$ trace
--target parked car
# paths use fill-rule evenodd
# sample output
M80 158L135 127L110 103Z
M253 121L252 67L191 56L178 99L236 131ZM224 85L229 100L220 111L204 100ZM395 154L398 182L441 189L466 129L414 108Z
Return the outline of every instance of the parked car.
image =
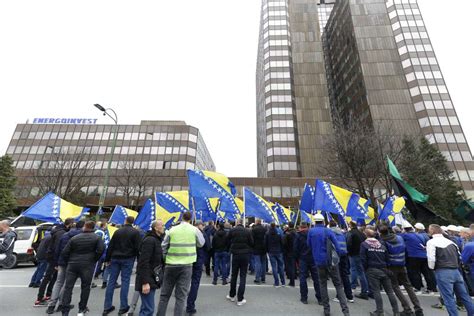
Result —
M16 267L18 263L32 262L32 263L36 264L35 255L35 251L41 240L44 236L45 231L50 230L55 225L51 223L43 223L36 226L22 226L13 229L17 234L17 239L14 246L13 254L14 258L10 262L9 266L4 266L4 268L12 268Z

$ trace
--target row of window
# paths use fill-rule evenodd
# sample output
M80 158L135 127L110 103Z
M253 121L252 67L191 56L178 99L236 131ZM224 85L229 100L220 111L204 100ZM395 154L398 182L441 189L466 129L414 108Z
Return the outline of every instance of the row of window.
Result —
M390 20L398 15L402 16L413 15L419 15L421 14L419 9L417 8L415 8L410 9L398 9L391 12L389 14Z
M297 163L295 162L273 162L267 164L267 169L268 171L281 170L298 170L297 167Z
M273 107L271 108L266 110L266 117L270 116L271 115L292 115L293 113L293 109L290 107Z
M468 151L442 151L442 153L446 158L449 161L472 161L472 157L470 152Z
M415 109L417 112L421 111L425 109L453 109L453 105L451 101L447 100L443 100L445 101L422 101L415 103Z
M402 61L402 64L403 68L407 68L411 66L412 65L437 65L437 61L435 57L431 57L427 58L413 58L407 59Z
M289 56L289 50L278 50L272 49L265 53L264 58L265 59L269 58L270 57L274 57Z
M267 143L269 143L273 141L294 141L295 139L295 137L293 133L273 133L268 135L267 136Z
M292 96L290 95L272 95L265 98L265 104L269 104L273 102L292 102Z
M466 141L463 134L461 133L434 133L434 135L432 134L427 135L426 137L430 143L466 143Z
M455 170L457 171L453 173L454 177L457 181L474 181L474 170Z
M293 120L272 120L266 123L266 128L269 129L273 127L274 128L290 128L294 127Z
M296 155L296 149L293 147L275 147L267 149L267 156L273 156L273 155L277 156Z
M269 40L271 41L266 41L264 44L264 49L268 48L270 46L288 46L290 45L288 40Z
M456 116L448 116L450 117L442 116L438 116L440 117L436 117L420 118L419 121L421 127L436 126L444 126L459 125L459 122Z
M289 83L270 83L272 84L267 84L265 87L265 93L269 92L271 90L291 90L291 84Z
M412 97L422 94L438 94L436 93L442 94L446 94L448 93L447 88L445 85L431 85L429 86L416 86L410 89L410 93Z
M105 132L50 132L46 131L30 132L24 132L16 131L13 135L12 139L24 139L47 140L61 139L72 140L110 140L114 135L113 133ZM186 141L188 140L195 143L197 142L197 136L193 134L183 133L117 133L117 140L181 140Z
M112 153L112 147L106 146L93 146L89 147L67 146L60 147L46 146L9 146L7 150L7 154L24 154L37 155L52 153L64 153L69 154L80 153L101 154ZM150 154L153 155L162 155L167 154L196 156L196 149L184 146L178 147L147 147L125 146L116 146L113 154L144 155Z
M271 79L289 79L290 77L290 73L289 71L287 72L269 72L269 73L265 75L265 81L267 81Z
M264 27L262 28L266 29L270 26L285 26L289 27L289 22L285 19L283 20L269 20L264 23Z
M408 82L414 81L416 79L420 80L425 79L442 79L443 77L441 72L439 71L419 71L415 72L411 72L405 75Z
M430 52L434 51L432 46L428 44L424 44L424 45L419 44L417 45L409 45L403 46L398 49L399 54L402 55L406 54L408 52Z
M406 39L428 39L429 37L427 32L403 32L405 33L401 33L395 36L395 40L397 43L402 41Z
M75 161L71 162L65 161L37 161L27 160L25 161L16 161L14 164L15 168L20 169L74 169L78 168L83 169L85 168L90 169L108 169L108 161ZM148 169L152 170L163 169L178 169L183 170L190 169L194 169L195 163L184 161L136 161L132 162L116 161L111 161L111 170L120 169Z

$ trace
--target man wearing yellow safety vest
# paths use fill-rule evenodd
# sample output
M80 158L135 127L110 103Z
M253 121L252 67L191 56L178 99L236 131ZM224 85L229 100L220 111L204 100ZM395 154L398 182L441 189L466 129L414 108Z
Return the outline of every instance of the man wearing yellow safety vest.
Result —
M190 212L185 212L182 216L182 222L178 225L170 229L162 243L163 255L165 258L165 264L164 278L158 308L157 316L166 316L168 302L174 289L176 301L174 311L175 316L185 315L185 303L190 286L192 273L192 265L197 259L196 247L201 247L205 244L205 240L200 230L190 224L192 216Z

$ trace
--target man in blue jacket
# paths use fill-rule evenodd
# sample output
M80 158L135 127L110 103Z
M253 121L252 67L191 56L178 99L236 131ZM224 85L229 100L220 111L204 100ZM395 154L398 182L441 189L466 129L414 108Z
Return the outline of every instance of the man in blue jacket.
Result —
M408 223L404 226L405 233L401 234L406 246L407 262L407 266L411 268L408 271L408 275L411 283L418 293L416 294L421 294L422 282L421 274L423 274L427 284L427 292L436 292L437 290L433 272L429 270L428 265L426 247L427 240L420 235L413 231L413 227Z
M339 265L338 263L341 280L343 284L344 290L346 297L349 302L354 303L354 299L351 286L350 277L350 268L347 247L346 235L337 225L337 223L332 219L329 224L330 228L334 232L340 248Z
M314 262L317 267L319 276L322 301L324 308L324 315L326 316L330 315L330 309L327 285L327 281L329 277L331 278L335 287L343 315L348 316L349 314L349 310L343 287L341 281L338 265L340 249L334 233L328 228L324 227L324 217L320 214L316 214L314 218L316 223L315 227L309 231L307 241L308 246L311 248Z
M462 252L462 261L465 267L469 272L469 278L471 283L471 287L474 287L474 241L473 241L466 243Z
M319 305L322 305L321 294L319 284L319 279L316 265L314 263L312 254L311 249L307 243L308 229L308 224L304 222L299 225L299 230L296 234L293 247L295 255L299 263L300 296L300 301L304 304L308 304L308 292L307 279L310 274L312 278L317 300Z

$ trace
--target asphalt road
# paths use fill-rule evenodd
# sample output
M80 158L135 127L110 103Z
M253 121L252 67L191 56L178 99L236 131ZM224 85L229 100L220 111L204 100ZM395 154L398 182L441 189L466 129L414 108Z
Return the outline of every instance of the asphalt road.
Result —
M252 284L248 284L245 295L248 304L239 307L224 298L228 294L229 286L213 286L209 277L203 275L196 306L199 315L273 315L322 315L322 307L317 305L311 288L309 304L305 305L299 302L299 288L274 288L270 285L254 285L252 276L248 276L247 281ZM12 270L0 270L0 315L22 316L45 315L46 307L33 307L38 289L27 288L30 278L34 271L34 266L21 266ZM91 311L88 315L101 315L103 309L104 295L105 290L97 288L91 290L89 305ZM350 303L349 306L351 315L369 315L369 312L375 310L375 304L374 300L365 301L356 299L355 303ZM435 310L429 306L437 302L437 296L421 295L420 299L426 315L432 316L447 315L446 311ZM77 306L69 315L76 315L80 291L79 280L74 290L73 303ZM331 307L332 315L341 315L339 304L331 301ZM392 315L389 303L384 294L385 315ZM169 305L168 314L173 315L174 300L172 299ZM117 289L114 298L114 305L119 306L119 295ZM335 291L330 287L330 296L335 298ZM133 296L133 288L130 289L129 298ZM272 276L268 276L267 281L272 280ZM158 292L156 296L158 302ZM115 311L112 315L117 315Z

